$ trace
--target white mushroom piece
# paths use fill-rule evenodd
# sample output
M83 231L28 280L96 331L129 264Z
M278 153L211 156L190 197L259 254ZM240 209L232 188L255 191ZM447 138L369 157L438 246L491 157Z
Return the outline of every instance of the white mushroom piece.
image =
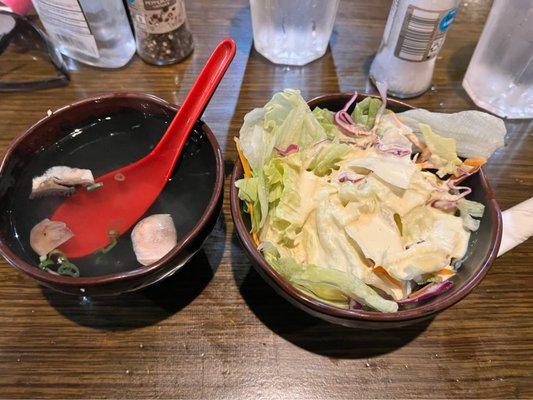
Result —
M30 199L50 195L69 195L73 193L76 185L89 185L94 184L94 178L92 172L87 169L72 168L65 166L54 166L45 171L43 175L33 178L32 183L32 190L30 195Z
M133 247L138 262L145 266L154 263L166 255L170 250L176 246L177 242L177 236L176 231L172 217L168 214L154 214L139 221L134 228L131 235Z
M44 219L32 228L30 235L30 244L33 250L40 256L45 256L53 250L57 248L74 236L73 232L69 229L65 223L60 221L52 221L48 219Z

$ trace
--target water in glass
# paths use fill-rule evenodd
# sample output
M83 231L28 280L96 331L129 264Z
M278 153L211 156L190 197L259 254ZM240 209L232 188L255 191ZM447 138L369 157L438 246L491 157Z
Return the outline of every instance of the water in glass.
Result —
M463 86L475 103L479 106L502 117L511 118L533 118L533 2L529 0L514 0L511 7L508 1L500 0L495 0L490 14L463 81Z
M254 45L257 51L274 63L289 65L304 65L324 55L330 38L338 6L339 0L250 0L254 41Z

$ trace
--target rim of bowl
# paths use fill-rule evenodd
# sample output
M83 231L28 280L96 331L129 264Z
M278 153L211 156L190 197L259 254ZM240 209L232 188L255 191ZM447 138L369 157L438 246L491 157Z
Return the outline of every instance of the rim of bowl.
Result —
M237 231L244 246L255 262L269 277L277 285L295 301L317 312L348 320L363 320L383 322L396 322L424 318L437 313L453 305L462 299L478 285L488 271L497 254L500 245L502 233L502 220L500 208L494 198L492 190L485 176L483 169L479 172L483 188L487 195L487 207L490 211L490 215L494 222L491 232L490 245L488 254L473 275L464 285L454 292L443 293L434 301L412 309L398 311L394 313L383 313L376 311L352 310L339 308L320 301L295 288L270 266L256 247L242 217L238 192L234 184L236 180L241 178L243 174L242 165L238 156L231 175L230 198L231 212ZM313 108L323 102L342 99L347 101L354 94L346 93L321 95L307 102ZM387 103L402 108L413 109L414 107L398 100L387 98ZM369 97L379 98L379 96L363 94L359 94L358 99Z
M36 280L53 284L58 284L75 287L91 287L109 284L124 280L131 280L149 275L163 267L173 258L187 247L196 237L205 226L215 210L223 189L224 177L224 167L222 151L214 134L205 122L199 119L202 131L207 137L215 159L215 182L211 196L207 206L193 228L182 237L173 249L157 262L144 267L139 267L132 270L110 274L91 277L81 277L77 278L51 274L41 270L35 265L31 265L16 255L3 240L0 240L0 254L14 267L21 270ZM17 137L9 144L2 157L0 164L0 176L1 176L12 154L21 142L31 136L39 128L46 124L49 120L75 108L87 106L93 103L99 103L120 98L124 98L150 102L164 109L173 113L177 112L179 106L168 102L154 95L141 92L117 92L99 95L77 101L59 108L32 125L22 134Z

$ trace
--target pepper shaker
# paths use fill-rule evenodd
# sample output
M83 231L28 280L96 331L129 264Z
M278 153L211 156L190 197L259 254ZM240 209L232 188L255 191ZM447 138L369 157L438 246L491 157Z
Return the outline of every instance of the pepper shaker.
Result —
M189 29L183 0L127 0L134 26L138 54L146 63L157 65L166 65L180 62L192 52L194 47L192 34Z

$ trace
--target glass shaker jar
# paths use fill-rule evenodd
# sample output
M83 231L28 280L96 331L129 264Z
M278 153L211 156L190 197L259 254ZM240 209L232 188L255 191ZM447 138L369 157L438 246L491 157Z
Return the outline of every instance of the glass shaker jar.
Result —
M179 62L192 53L194 47L192 34L189 29L183 0L127 0L134 26L138 54L145 62L156 65L165 65Z
M403 98L416 97L430 88L436 58L444 42L446 34L455 17L461 0L394 0L391 7L385 28L381 45L372 63L370 70L370 78L375 82L380 82L386 85L388 93L396 97Z

